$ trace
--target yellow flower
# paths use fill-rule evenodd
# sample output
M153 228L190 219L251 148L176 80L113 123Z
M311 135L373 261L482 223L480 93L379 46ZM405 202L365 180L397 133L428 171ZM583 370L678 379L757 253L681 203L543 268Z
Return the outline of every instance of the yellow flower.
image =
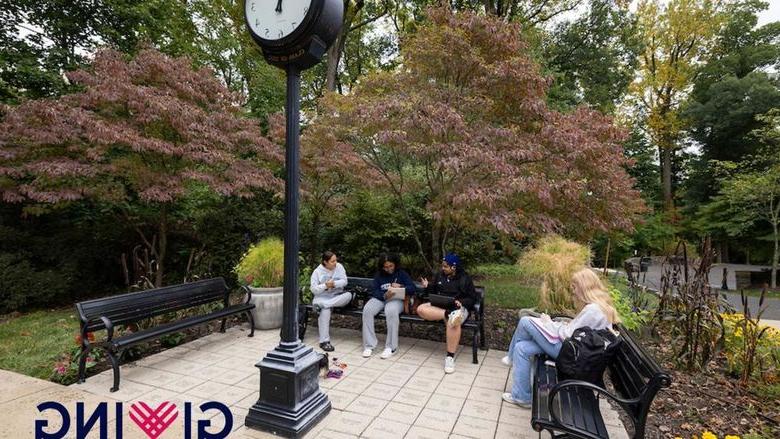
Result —
M702 439L718 439L716 435L709 431L705 430L702 434Z
M736 435L726 435L724 439L740 439L740 436Z

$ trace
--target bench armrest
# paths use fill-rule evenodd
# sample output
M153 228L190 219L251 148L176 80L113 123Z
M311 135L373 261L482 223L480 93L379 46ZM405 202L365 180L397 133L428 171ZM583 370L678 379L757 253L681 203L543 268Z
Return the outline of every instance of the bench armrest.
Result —
M548 395L548 410L551 417L558 424L563 425L555 411L553 411L555 399L559 392L567 388L578 387L594 391L614 401L622 407L624 411L632 417L632 422L637 423L631 414L635 406L641 402L639 398L631 399L623 399L611 393L605 389L599 386L589 382L577 380L565 380L558 383L551 388Z
M114 331L114 326L110 319L104 316L101 316L100 318L104 324L106 328L107 332L107 341L110 341L109 342L113 339Z
M243 286L242 284L241 289L245 292L246 296L246 302L244 303L248 304L251 300L251 292L247 286Z

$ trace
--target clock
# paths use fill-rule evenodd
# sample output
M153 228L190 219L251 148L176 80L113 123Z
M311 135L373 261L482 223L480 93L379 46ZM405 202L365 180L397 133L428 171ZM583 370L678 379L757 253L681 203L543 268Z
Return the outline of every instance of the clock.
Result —
M343 0L245 0L245 20L251 36L261 49L267 62L280 67L295 66L300 69L308 68L320 61L327 49L337 37L343 21Z

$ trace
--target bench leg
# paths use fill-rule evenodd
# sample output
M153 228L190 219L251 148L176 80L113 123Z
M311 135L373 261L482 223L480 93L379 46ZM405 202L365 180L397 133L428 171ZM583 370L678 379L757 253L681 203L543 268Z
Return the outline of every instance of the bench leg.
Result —
M226 330L226 318L223 318L221 321L221 323L219 331L220 333L224 333Z
M79 358L78 379L78 383L84 383L86 379L86 361L91 348L86 346L82 345L81 353Z
M119 360L121 353L116 353L109 349L107 353L112 366L113 372L113 386L110 390L110 392L115 392L119 390L120 379Z
M484 326L484 321L481 320L480 323L479 327L480 337L480 348L483 350L487 349L486 348L486 340Z
M246 313L247 315L250 327L250 333L247 337L253 337L254 335L255 328L254 321L253 313L251 311L247 311Z
M304 339L308 324L309 310L304 305L299 313L298 330L299 334L298 335L300 340Z
M473 332L472 347L473 360L473 364L478 364L478 357L477 353L479 342L479 332L476 328Z

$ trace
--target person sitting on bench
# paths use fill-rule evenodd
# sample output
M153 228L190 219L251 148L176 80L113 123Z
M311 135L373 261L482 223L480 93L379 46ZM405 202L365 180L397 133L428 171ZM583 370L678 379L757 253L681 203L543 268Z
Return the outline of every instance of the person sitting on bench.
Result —
M460 341L462 323L466 321L471 310L472 312L477 296L472 279L464 270L460 258L455 253L449 253L443 258L441 269L430 283L426 278L421 279L421 283L430 302L421 304L417 309L417 314L422 318L429 321L444 320L446 325L446 341L447 353L444 364L444 372L449 374L455 372L455 365L454 356Z
M374 318L379 312L384 311L387 329L387 336L384 349L379 358L387 359L395 353L398 347L398 338L400 322L400 315L404 309L404 296L414 294L416 287L411 277L400 266L400 257L395 254L381 254L378 261L378 269L374 277L370 300L364 305L362 317L363 323L362 327L364 350L362 355L366 358L370 357L378 342L375 332ZM404 289L400 297L394 296L394 289Z
M503 393L502 397L504 401L526 408L531 408L531 357L545 352L552 360L557 358L564 340L570 337L575 330L587 326L594 330L611 329L613 324L619 323L620 319L615 309L610 295L598 275L587 267L573 274L571 288L574 305L581 311L569 323L553 321L545 313L538 317L525 316L520 318L509 348L509 355L503 358L502 362L506 365L514 367L512 393Z
M329 329L332 307L343 307L349 304L352 296L350 292L345 292L344 288L347 284L347 277L344 267L338 262L336 254L331 251L326 251L322 254L321 263L311 274L310 288L314 297L311 303L319 309L318 325L320 348L328 352L335 350L330 342Z

